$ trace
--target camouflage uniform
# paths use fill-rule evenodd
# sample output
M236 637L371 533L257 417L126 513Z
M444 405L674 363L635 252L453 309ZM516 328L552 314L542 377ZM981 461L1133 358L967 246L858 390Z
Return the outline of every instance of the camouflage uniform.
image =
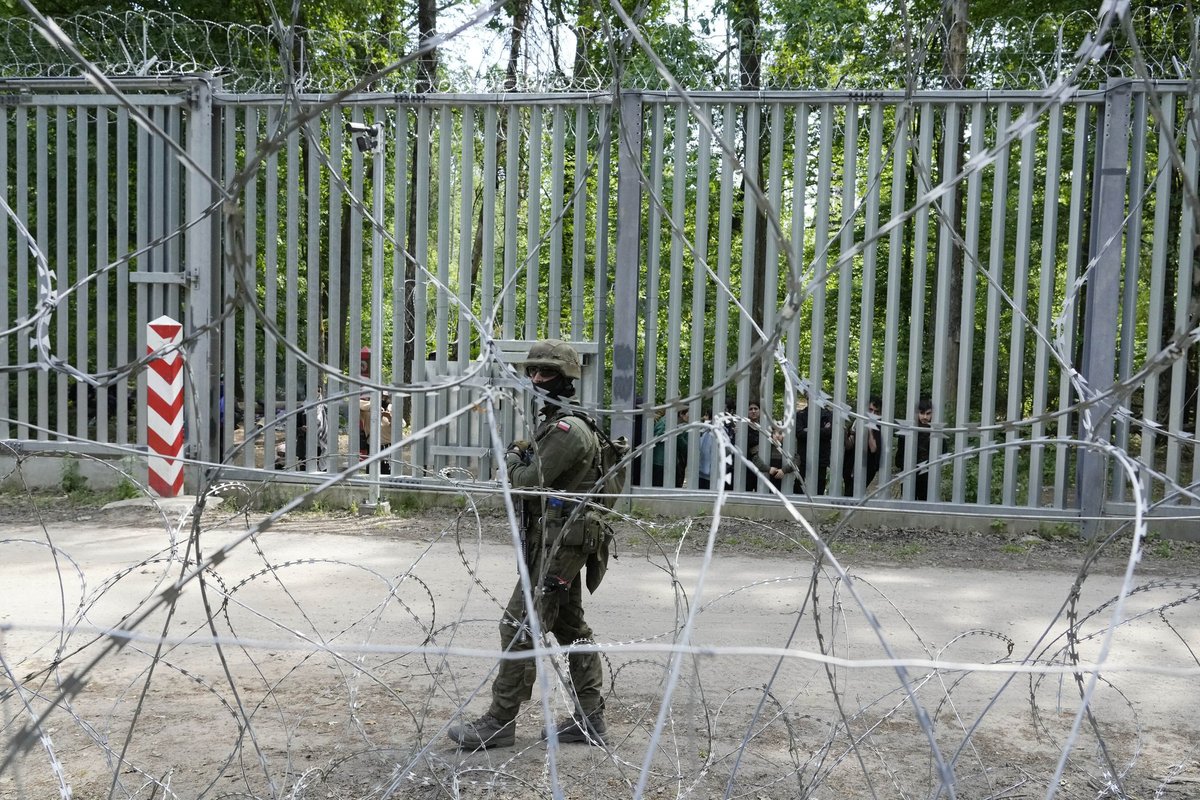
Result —
M552 633L561 646L592 639L592 632L584 618L581 572L588 560L603 544L603 529L593 512L577 509L575 500L552 497L531 497L524 500L525 556L542 631ZM598 480L598 437L572 407L550 407L524 457L510 450L506 462L510 484L514 489L544 488L581 498ZM536 681L536 665L533 660L501 660L492 689L493 697L489 714L502 721L514 719L522 702L529 700ZM580 711L588 715L603 709L602 668L598 653L572 653L568 658L570 676ZM516 584L500 624L501 645L505 651L529 650L532 646L521 583ZM543 593L546 576L554 576L570 583L569 588Z

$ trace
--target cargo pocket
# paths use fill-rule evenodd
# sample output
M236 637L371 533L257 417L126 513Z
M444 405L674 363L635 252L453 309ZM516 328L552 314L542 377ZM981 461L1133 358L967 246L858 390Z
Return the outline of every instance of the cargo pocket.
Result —
M585 584L590 594L594 593L601 583L607 571L609 557L614 538L614 534L608 525L597 521L597 525L600 527L599 544L595 552L589 554L586 563L586 573Z
M605 526L589 514L578 516L561 534L561 545L577 548L586 554L595 553L601 546Z

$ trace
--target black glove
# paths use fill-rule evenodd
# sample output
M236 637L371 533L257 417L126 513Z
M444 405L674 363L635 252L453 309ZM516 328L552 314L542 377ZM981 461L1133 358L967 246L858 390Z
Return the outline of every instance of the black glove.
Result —
M529 441L523 440L518 440L511 443L508 447L506 453L508 455L514 455L524 464L528 465L530 462L532 445Z
M565 594L570 590L571 582L555 575L546 575L543 582L542 594L547 595L558 593Z

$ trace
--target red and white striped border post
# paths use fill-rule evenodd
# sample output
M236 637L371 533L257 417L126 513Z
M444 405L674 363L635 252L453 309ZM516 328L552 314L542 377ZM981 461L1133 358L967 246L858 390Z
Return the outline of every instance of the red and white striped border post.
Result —
M148 460L148 479L150 490L160 497L176 497L182 493L183 483L182 455L184 442L183 429L183 358L181 349L176 349L149 362L147 376L147 442L150 453ZM164 315L147 324L147 354L152 354L164 347L181 344L183 325Z

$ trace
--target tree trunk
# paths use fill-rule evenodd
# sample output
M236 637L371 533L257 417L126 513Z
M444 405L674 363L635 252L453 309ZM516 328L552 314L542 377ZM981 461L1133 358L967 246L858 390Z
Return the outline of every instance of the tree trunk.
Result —
M762 89L762 67L761 8L758 0L736 0L731 7L731 15L738 30L739 85L743 90L756 91ZM743 192L744 214L755 213L754 241L743 241L743 247L753 251L752 272L755 289L751 304L751 314L755 323L761 326L765 317L765 298L769 289L774 297L774 287L766 287L766 217L747 186ZM750 131L749 114L760 114L759 137L756 160L753 171L761 188L764 180L765 154L769 148L769 131L762 124L762 110L756 106L747 108L743 122L743 131ZM763 383L765 364L763 358L756 358L752 364L750 373L753 388L752 395L757 396ZM774 407L770 398L761 398L767 410ZM761 340L755 340L754 346L761 344Z
M415 206L417 183L417 138L412 136L408 197L408 236L402 265L394 265L393 269L403 269L403 299L405 311L405 322L403 334L401 368L404 374L393 378L394 382L401 384L411 382L414 362L419 357L424 358L424 331L416 331L414 318L415 314L414 293L417 283L416 267L412 255L417 250L416 233L417 210ZM436 87L437 54L435 49L421 54L417 64L416 93L431 93ZM436 36L437 6L434 0L418 0L417 11L419 42L423 46ZM400 401L400 417L411 421L413 417L411 411L412 400L406 394ZM419 339L422 343L422 349L418 354L417 345ZM397 415L393 409L393 419Z
M959 359L964 310L962 306L962 288L966 266L964 249L961 244L966 200L964 186L960 186L954 197L953 205L948 209L952 231L950 276L948 295L946 374L946 386L957 396L959 377ZM949 0L945 8L945 18L947 26L947 43L944 60L943 79L944 89L955 90L966 88L967 77L968 0ZM943 153L940 177L942 181L961 173L965 162L964 142L967 126L967 114L960 114L955 129L945 128L945 137L956 137L958 144L954 163L947 163ZM974 324L973 309L966 309L971 316L969 324Z
M513 0L511 7L512 18L510 48L504 87L506 92L516 90L518 69L523 44L524 34L528 22L529 8L529 0Z

